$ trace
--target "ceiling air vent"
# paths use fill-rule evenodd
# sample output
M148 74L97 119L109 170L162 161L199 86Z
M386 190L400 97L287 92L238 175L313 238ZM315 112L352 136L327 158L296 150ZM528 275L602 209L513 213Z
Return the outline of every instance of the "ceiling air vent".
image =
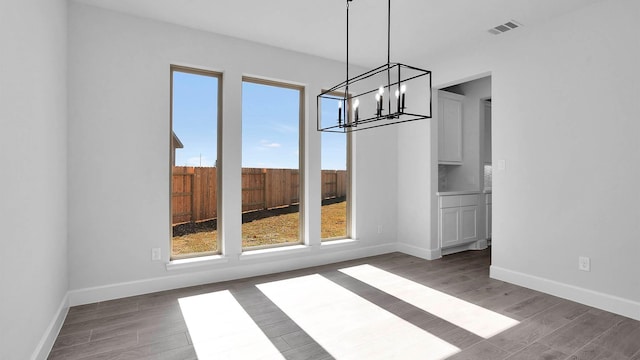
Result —
M522 26L521 24L513 20L510 21L505 23L497 26L488 30L490 34L497 35L515 29Z

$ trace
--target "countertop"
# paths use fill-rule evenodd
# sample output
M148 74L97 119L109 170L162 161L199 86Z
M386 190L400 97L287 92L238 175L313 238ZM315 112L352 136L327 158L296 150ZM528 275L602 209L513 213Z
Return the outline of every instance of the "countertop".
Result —
M445 196L464 195L479 194L482 192L478 190L464 190L462 191L449 191L437 192L436 195L439 196Z

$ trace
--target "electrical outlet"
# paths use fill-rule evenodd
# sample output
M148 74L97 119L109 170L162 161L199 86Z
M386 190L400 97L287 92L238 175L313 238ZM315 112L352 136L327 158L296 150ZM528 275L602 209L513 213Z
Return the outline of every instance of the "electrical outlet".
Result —
M152 257L152 261L160 261L161 259L161 248L152 248L151 257Z
M383 232L383 227L380 223L377 227L377 232L378 234L382 234Z
M579 256L579 270L584 271L590 271L590 259L589 257Z

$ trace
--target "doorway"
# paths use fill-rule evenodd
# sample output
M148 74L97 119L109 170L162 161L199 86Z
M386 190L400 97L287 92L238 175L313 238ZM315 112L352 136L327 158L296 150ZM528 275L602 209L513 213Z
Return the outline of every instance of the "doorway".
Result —
M442 256L468 250L478 250L487 248L491 243L492 225L492 149L491 128L492 109L491 76L485 75L443 87L437 90L438 106L438 154L436 206L437 222L434 227L438 229L438 240Z

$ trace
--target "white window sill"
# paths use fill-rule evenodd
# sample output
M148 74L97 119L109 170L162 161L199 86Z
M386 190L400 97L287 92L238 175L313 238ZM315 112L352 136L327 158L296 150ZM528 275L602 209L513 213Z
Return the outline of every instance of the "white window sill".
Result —
M167 271L187 269L190 268L206 266L222 264L227 263L229 259L223 255L213 255L209 256L206 256L190 258L186 259L174 260L166 264Z
M357 243L357 239L345 238L347 239L327 240L321 242L321 248L328 248L333 247L346 246L353 245Z
M311 250L311 247L301 244L299 245L284 246L278 247L261 249L251 250L246 251L241 254L239 258L241 261L246 260L263 258L267 258L287 254L307 252Z
M277 247L260 249L244 251L238 258L242 261L274 257L299 253L303 253L311 251L311 247L303 244L295 245ZM185 269L224 264L229 262L229 258L223 255L211 255L170 261L166 266L167 271L181 270ZM332 240L321 242L321 249L328 249L355 245L359 240L348 238L344 239Z

